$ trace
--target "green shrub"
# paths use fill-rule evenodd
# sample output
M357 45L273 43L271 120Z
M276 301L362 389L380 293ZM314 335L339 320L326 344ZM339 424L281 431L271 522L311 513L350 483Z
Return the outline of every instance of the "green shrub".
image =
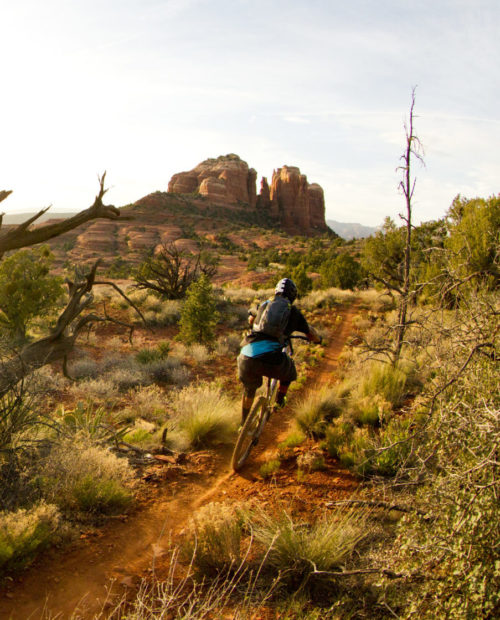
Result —
M149 348L144 348L137 352L135 356L135 360L140 364L146 365L158 361L163 360L169 356L170 346L168 342L163 342L153 349Z
M265 463L260 467L259 472L262 478L266 479L270 477L279 471L282 462L278 459L271 459Z
M340 419L333 424L328 426L325 433L325 439L321 446L326 448L329 454L334 457L339 458L343 447L347 444L354 431L353 425L348 422L343 421Z
M0 513L0 569L20 568L29 563L39 551L51 543L59 526L60 518L59 512L55 506L42 502L29 509L21 509L11 513L5 512Z
M214 339L214 329L219 318L219 314L216 309L216 300L211 283L204 274L199 279L191 284L188 289L185 302L181 312L179 338L183 341L189 344L193 343L206 344L212 343Z

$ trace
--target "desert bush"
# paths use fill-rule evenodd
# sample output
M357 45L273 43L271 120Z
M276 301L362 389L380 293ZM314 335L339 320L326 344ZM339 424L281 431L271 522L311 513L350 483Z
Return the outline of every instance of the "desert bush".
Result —
M283 582L293 587L303 586L314 577L315 571L330 571L341 568L357 546L367 534L364 526L365 516L361 510L354 513L338 510L323 515L311 525L294 520L291 515L283 511L276 516L260 511L254 512L249 518L254 538L261 546L266 565L281 574Z
M47 501L56 505L62 510L68 513L76 512L90 515L119 513L128 507L132 500L132 494L125 484L133 479L133 471L125 460L117 457L106 448L91 445L85 440L70 439L54 445L50 452L37 468L36 478L43 496Z
M107 381L114 386L115 392L122 393L137 387L146 385L152 382L147 373L148 368L135 367L131 365L124 365L124 366L116 368L109 372L103 377L103 381Z
M101 378L86 380L76 383L70 386L69 391L72 394L78 399L83 399L88 398L92 400L100 400L109 403L118 398L118 388L116 383L110 377L101 377Z
M236 355L239 351L240 347L241 337L237 334L228 334L218 338L215 347L215 351L218 355L225 356L229 356ZM245 314L246 317L246 311Z
M128 443L139 446L145 449L151 449L159 444L159 433L157 433L157 426L154 424L138 417L135 421L133 426L127 430L123 437L123 440Z
M314 437L322 437L329 421L336 417L341 413L342 403L335 388L329 387L323 387L318 390L309 392L295 407L295 421L299 429L308 435Z
M171 404L174 411L173 420L174 425L184 434L190 447L195 449L225 443L233 440L238 418L238 406L224 391L219 384L211 383L200 383L200 384L182 389L172 398Z
M166 399L163 391L157 385L149 385L151 386L139 387L130 390L127 395L128 406L122 410L121 417L130 419L141 418L150 422L156 423L165 419L166 415Z
M498 499L500 495L498 452L500 433L500 406L497 363L493 358L477 355L471 357L468 366L463 368L463 359L467 354L462 334L456 332L452 335L453 355L441 361L438 379L445 385L453 376L457 378L440 400L436 411L427 427L427 440L416 444L418 462L424 465L416 471L426 481L415 498L417 505L425 509L426 519L410 515L402 521L398 541L399 554L398 570L417 572L423 577L406 592L406 613L425 618L445 617L454 618L494 618L500 607L500 551L498 545L500 530ZM473 329L480 326L482 317L479 313L469 317L469 336L473 336Z
M243 519L236 505L215 502L210 503L196 511L191 520L186 533L187 537L183 545L183 554L192 559L196 568L202 575L212 575L237 569L241 561L241 548L243 525Z
M358 296L360 300L360 308L371 310L375 312L382 313L395 309L395 300L394 296L379 291L375 289L366 289L368 290L359 291Z
M0 512L0 570L24 567L30 562L39 551L53 542L60 522L60 516L57 508L42 501L29 509L20 509L14 512Z
M306 435L302 431L296 430L289 433L287 437L283 441L278 444L278 451L281 458L287 458L293 454L292 449L302 444L306 439Z
M89 357L84 357L80 359L75 360L68 365L68 372L71 377L75 379L95 378L99 373L99 369L98 365L96 361Z
M190 354L195 361L199 364L203 364L207 362L211 357L210 353L207 348L207 347L202 344L192 344L189 349Z

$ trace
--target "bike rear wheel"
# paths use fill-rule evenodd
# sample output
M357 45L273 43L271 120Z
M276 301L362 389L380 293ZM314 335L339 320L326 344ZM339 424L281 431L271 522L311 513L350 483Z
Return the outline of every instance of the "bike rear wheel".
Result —
M264 427L267 401L262 395L256 402L249 413L239 433L232 456L231 464L234 471L239 471L245 462L252 448L256 443Z

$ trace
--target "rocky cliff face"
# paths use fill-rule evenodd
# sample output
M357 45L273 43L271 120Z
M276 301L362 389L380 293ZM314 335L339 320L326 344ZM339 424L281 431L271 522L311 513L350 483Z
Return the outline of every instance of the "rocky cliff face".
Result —
M308 234L327 231L323 189L317 184L309 184L305 175L301 174L299 167L285 166L274 171L270 188L265 177L262 178L260 194L256 195L256 183L257 173L236 155L232 154L204 161L191 171L175 174L169 182L168 191L175 193L198 193L216 204L229 205L248 204L251 209L255 208L267 212L280 223L284 230L293 234Z
M168 191L174 193L192 193L196 192L216 203L230 205L236 204L240 201L248 204L253 208L256 203L256 193L255 189L256 171L248 167L247 163L243 161L236 155L221 156L216 159L208 159L201 163L189 172L183 172L173 175L168 186Z

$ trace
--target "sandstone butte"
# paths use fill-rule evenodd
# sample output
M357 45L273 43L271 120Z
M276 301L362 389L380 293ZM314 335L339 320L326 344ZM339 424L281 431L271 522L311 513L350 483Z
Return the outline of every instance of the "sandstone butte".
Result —
M214 159L207 159L188 172L181 172L173 175L168 185L168 192L180 194L198 194L216 205L231 206L243 206L266 212L278 222L284 230L292 234L311 234L328 231L325 219L325 209L324 194L321 186L315 183L309 185L306 175L301 174L299 167L285 166L274 171L270 187L265 177L261 179L260 193L256 192L257 172L234 153Z

